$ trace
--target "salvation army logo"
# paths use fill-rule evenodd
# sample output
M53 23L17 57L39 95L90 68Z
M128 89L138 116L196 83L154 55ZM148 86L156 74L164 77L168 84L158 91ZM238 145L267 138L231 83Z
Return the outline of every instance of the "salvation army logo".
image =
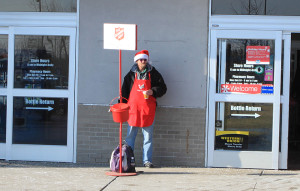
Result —
M228 93L229 91L229 87L227 85L223 84L221 84L221 93Z
M117 40L121 40L124 39L124 28L117 27L119 28L115 28L115 32L114 36Z
M140 85L141 84L138 85L139 89L144 89L145 85L144 84Z

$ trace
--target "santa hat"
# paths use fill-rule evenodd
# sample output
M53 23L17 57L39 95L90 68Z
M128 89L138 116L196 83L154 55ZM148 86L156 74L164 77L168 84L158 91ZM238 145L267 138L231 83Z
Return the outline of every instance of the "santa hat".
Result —
M136 53L134 57L134 62L135 62L140 59L146 59L148 62L149 58L149 54L148 50L143 50L141 51Z

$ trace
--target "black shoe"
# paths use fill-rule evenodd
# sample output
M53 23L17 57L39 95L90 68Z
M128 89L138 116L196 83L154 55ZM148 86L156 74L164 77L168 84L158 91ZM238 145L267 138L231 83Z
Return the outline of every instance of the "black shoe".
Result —
M146 162L144 165L144 167L149 168L154 168L154 165L150 162Z

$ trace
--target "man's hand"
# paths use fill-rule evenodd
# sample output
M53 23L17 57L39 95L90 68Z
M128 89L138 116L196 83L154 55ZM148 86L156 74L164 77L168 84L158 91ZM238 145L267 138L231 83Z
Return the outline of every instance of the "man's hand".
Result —
M154 90L150 89L144 92L146 93L144 94L149 95L153 95L153 91Z

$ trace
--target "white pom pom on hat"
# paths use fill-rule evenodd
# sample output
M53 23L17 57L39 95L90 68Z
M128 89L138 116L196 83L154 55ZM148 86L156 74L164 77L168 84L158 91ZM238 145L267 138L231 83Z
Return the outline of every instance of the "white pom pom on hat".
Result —
M140 59L147 59L145 60L149 61L149 54L148 50L141 50L141 51L136 53L134 57L134 62L135 62Z

